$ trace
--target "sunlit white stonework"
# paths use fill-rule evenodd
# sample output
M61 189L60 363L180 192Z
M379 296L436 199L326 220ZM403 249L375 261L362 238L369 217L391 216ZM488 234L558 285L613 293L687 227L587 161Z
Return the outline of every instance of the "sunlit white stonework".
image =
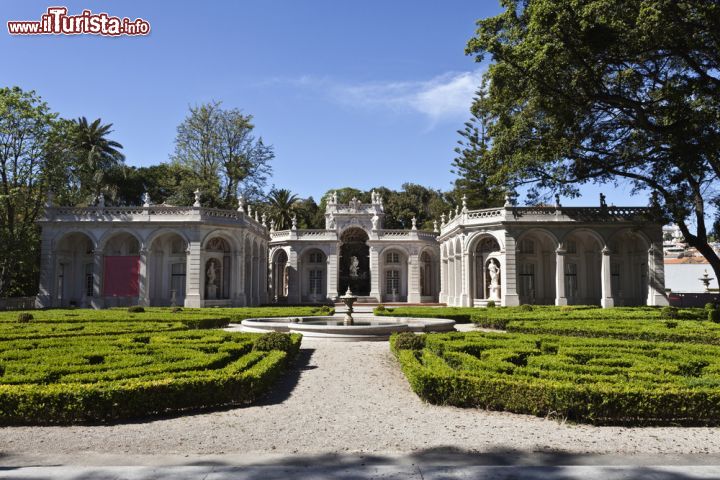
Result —
M491 300L500 305L534 304L665 305L661 225L649 221L645 208L608 206L590 207L518 207L510 205L485 210L468 210L464 205L438 220L439 232L418 230L413 218L411 230L384 229L384 209L381 197L373 192L371 204L354 200L342 205L333 194L327 200L324 229L298 229L295 220L290 230L276 231L252 213L241 199L237 210L204 209L197 200L193 207L152 206L147 198L141 207L59 207L49 203L42 219L42 251L39 305L43 307L76 306L101 308L120 305L241 306L268 303L298 304L334 301L349 288L364 302L444 303L455 306L484 306Z

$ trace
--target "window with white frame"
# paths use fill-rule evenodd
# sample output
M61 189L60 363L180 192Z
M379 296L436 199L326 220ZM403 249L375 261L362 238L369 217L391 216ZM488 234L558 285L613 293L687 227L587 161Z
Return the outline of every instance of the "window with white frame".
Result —
M388 252L386 256L386 263L389 264L396 264L400 263L400 260L399 253L395 252Z
M535 298L535 265L532 263L523 263L519 265L519 294L526 297Z
M577 252L577 242L572 240L568 240L566 243L566 252L569 254L576 254Z
M85 266L85 281L86 297L93 297L93 279L94 263L87 263Z
M395 269L391 270L386 270L386 294L390 295L395 294L399 294L400 290L400 271Z
M171 277L170 286L171 290L170 295L174 289L176 298L184 298L185 294L186 266L186 262L180 263L173 263L171 266Z
M323 259L323 254L320 252L313 252L309 254L309 263L313 264L317 264L322 263Z
M535 243L533 240L529 239L525 239L520 241L519 248L519 253L524 254L534 254L535 250Z
M565 263L565 293L567 298L576 298L578 290L577 275L577 264L573 263Z
M317 295L322 294L322 280L323 274L322 270L312 269L309 273L309 284L310 294Z
M611 271L611 291L614 296L619 296L620 292L620 264L613 262L610 269Z

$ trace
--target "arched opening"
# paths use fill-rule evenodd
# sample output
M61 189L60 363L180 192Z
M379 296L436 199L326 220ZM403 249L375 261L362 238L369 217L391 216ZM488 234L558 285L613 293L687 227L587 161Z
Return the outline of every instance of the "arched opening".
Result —
M433 257L428 251L423 251L420 257L420 279L421 301L424 302L436 302L438 299L438 279L439 277L437 265Z
M642 236L629 230L624 230L614 235L609 243L609 247L611 251L610 262L611 284L612 295L616 306L631 306L646 305L648 296L648 256L649 244Z
M520 237L517 243L516 261L517 283L517 291L520 304L536 304L551 305L555 303L556 289L556 255L557 243L548 233L539 230L528 232Z
M349 286L353 293L358 296L368 296L370 292L370 287L371 273L369 267L369 247L367 243L368 239L367 233L361 228L354 227L345 230L341 236L340 259L339 263L340 271L338 282L338 294L343 295Z
M288 260L287 254L284 250L280 249L274 255L272 267L272 282L271 287L272 289L273 301L278 302L282 302L287 300L289 285L288 287L289 274L287 266Z
M383 301L390 302L400 302L407 301L407 297L408 293L407 288L408 269L407 256L404 251L394 248L385 248L382 253L382 276L383 284L381 287Z
M55 251L57 260L56 272L55 291L56 296L54 304L61 307L75 306L82 307L89 305L89 300L94 294L94 274L93 241L86 234L77 232L65 235L58 243Z
M107 305L120 305L137 303L139 295L140 243L136 237L128 233L118 233L106 241L103 250L104 257L103 294Z
M186 289L186 280L187 264L186 259L187 243L178 233L169 232L160 235L153 240L149 247L147 274L149 279L150 299L150 304L156 306L169 306L184 305Z
M323 301L327 298L326 273L326 268L327 262L325 254L320 249L311 249L303 253L302 260L303 271L301 285L303 300L315 303Z
M501 296L501 287L502 277L500 257L500 247L498 242L493 236L484 236L475 243L475 247L472 251L472 260L471 264L473 271L472 279L472 289L474 300L500 300Z
M601 256L602 242L594 235L586 231L575 231L566 236L563 243L566 251L564 264L565 268L564 276L565 292L568 304L593 305L599 305L602 293L601 264Z
M226 300L230 298L231 283L231 248L229 242L225 239L221 237L213 237L207 241L204 250L204 266L203 270L204 278L204 299L207 301L222 300Z

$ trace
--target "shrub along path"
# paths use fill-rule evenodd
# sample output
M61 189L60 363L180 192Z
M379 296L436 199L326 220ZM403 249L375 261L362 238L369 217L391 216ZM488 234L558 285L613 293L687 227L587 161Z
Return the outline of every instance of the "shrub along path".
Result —
M564 424L557 421L516 414L430 405L422 402L411 390L386 342L342 343L311 341L305 339L296 365L268 397L249 407L144 422L103 426L41 427L0 427L0 449L7 458L31 458L40 463L54 462L55 455L69 455L76 459L93 457L78 454L148 455L165 454L250 454L254 453L305 454L325 452L408 452L447 447L471 451L521 450L526 452L555 450L576 453L654 454L659 453L720 453L720 428L630 428Z

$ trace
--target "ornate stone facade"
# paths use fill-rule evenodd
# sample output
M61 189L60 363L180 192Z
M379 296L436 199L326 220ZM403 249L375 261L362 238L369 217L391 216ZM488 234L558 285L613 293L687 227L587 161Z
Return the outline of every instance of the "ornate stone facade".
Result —
M333 301L349 287L362 301L377 302L402 302L417 303L438 301L440 289L439 251L436 233L420 231L415 228L408 230L385 229L382 199L373 192L371 204L363 204L354 199L347 204L339 204L335 196L331 194L326 207L325 220L326 228L321 230L299 230L271 231L270 258L271 267L270 298L282 303L301 303L328 300Z
M668 305L665 293L661 226L648 220L647 209L635 207L614 207L603 204L599 207L516 207L508 204L504 207L474 211L462 210L443 219L439 240L442 260L442 289L439 301L455 306L481 306L492 300L501 305L536 304L598 304L604 307L639 305ZM494 285L491 264L500 270Z
M141 207L103 207L77 208L49 206L40 222L42 229L41 273L38 300L40 307L63 307L72 306L100 308L135 304L190 307L254 305L267 302L267 257L269 236L266 228L242 211L229 211L197 207L149 206Z
M464 206L442 217L440 232L419 231L413 218L411 230L384 229L385 214L381 197L373 192L371 203L364 204L356 200L341 205L334 194L327 199L324 230L298 229L294 219L290 230L276 231L256 218L240 197L237 211L202 208L198 198L192 207L153 206L147 197L142 207L104 207L76 208L47 206L42 225L42 250L39 307L81 306L98 308L122 305L240 306L267 303L297 304L334 301L349 288L365 302L445 303L456 306L484 306L491 300L500 305L535 304L666 305L661 226L648 220L646 208L606 206L603 201L600 207L504 207L471 211Z

